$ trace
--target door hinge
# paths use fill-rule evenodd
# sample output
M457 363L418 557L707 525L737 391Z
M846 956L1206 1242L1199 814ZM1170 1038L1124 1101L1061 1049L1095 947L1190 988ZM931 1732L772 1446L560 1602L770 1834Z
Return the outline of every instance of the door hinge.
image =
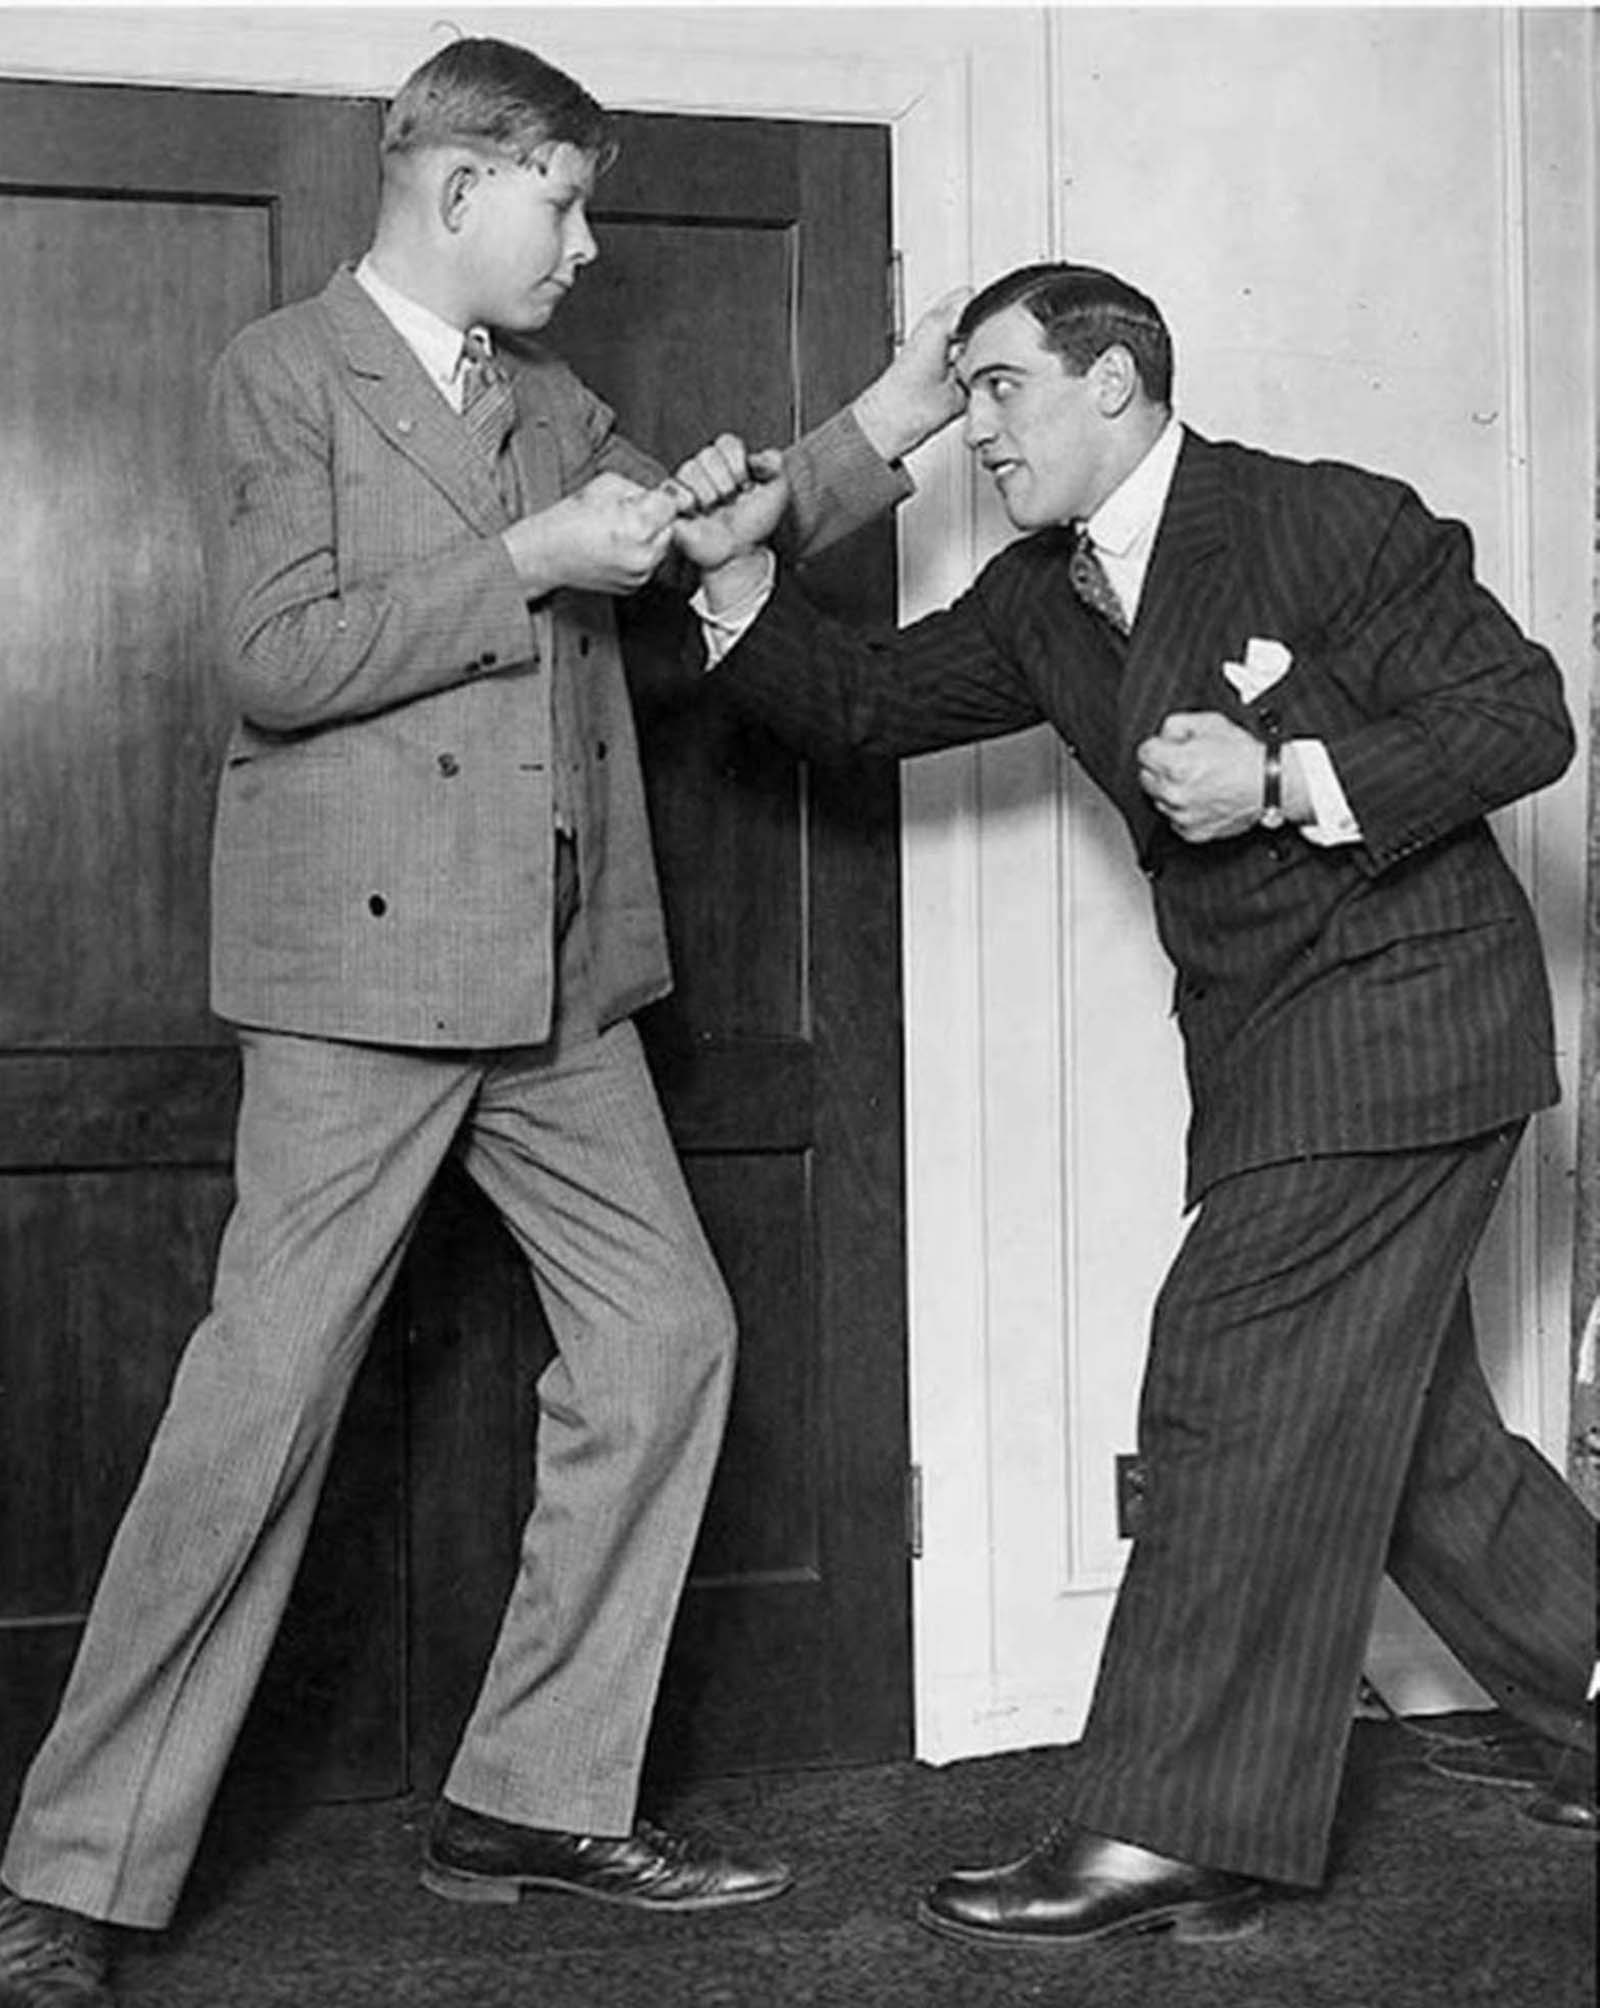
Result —
M899 250L893 250L889 257L886 276L887 284L888 337L892 346L897 349L905 342L904 256Z
M1147 1482L1146 1466L1137 1454L1123 1454L1114 1458L1117 1532L1119 1539L1136 1539L1141 1529Z
M922 1466L914 1463L907 1468L905 1501L907 1550L912 1559L921 1559L923 1552L924 1519L923 1512L923 1481Z

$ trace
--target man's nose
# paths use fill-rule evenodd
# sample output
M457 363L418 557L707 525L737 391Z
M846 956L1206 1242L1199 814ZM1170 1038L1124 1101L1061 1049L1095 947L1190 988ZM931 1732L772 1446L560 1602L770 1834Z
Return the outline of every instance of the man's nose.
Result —
M969 450L978 451L994 437L995 429L992 416L980 401L975 398L969 401L963 423L963 442Z

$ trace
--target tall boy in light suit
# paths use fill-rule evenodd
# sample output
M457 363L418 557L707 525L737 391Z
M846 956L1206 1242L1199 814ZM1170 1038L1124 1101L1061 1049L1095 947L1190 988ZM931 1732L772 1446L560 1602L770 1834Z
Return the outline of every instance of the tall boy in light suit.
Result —
M537 1496L501 1635L430 1836L424 1878L439 1895L502 1902L545 1886L678 1911L760 1901L788 1886L781 1863L734 1860L636 1821L636 1784L660 1667L722 1433L735 1345L728 1298L691 1207L630 1018L671 982L612 600L644 583L678 543L695 556L694 507L736 495L746 469L731 435L685 464L674 481L614 432L610 413L552 353L502 359L483 331L537 332L596 251L584 208L610 147L603 112L572 80L507 43L462 40L424 65L399 92L385 124L382 214L371 253L321 294L246 328L217 366L208 560L227 678L242 712L222 777L214 851L214 1006L240 1027L243 1065L235 1209L220 1252L213 1307L187 1348L139 1490L117 1535L58 1721L33 1766L6 1858L0 1908L0 2003L109 2003L104 1921L155 1928L169 1920L301 1554L343 1404L435 1172L452 1150L498 1207L529 1262L558 1347L542 1382ZM893 503L910 485L891 461L949 415L939 331L788 457L796 546L814 549Z

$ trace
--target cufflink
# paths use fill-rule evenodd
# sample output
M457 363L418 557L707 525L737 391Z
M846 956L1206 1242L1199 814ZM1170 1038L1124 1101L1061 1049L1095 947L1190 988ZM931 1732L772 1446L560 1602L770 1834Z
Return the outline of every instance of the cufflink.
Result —
M1274 736L1266 742L1264 749L1262 806L1258 819L1259 825L1269 831L1275 831L1283 827L1286 820L1282 804L1282 746L1280 740Z

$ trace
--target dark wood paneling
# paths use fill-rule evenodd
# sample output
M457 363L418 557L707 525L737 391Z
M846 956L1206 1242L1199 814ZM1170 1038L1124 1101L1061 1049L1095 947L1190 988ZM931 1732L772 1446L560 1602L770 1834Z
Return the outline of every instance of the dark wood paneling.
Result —
M194 91L111 85L0 81L0 186L92 195L156 196L231 208L247 203L265 211L272 221L271 304L297 299L320 289L339 260L360 257L376 211L378 106L368 102L247 92ZM115 302L102 292L84 306L115 313Z
M0 1304L6 1307L5 1345L0 1365L0 1615L15 1618L79 1615L86 1609L104 1552L164 1403L168 1381L188 1328L205 1309L212 1258L231 1193L225 1174L123 1176L110 1173L0 1180Z
M759 222L787 227L801 218L803 154L811 128L785 122L734 118L620 113L617 118L618 158L599 184L593 208L601 221L620 218L705 222ZM879 219L866 219L875 231Z
M679 659L682 603L652 594L622 608L630 677L677 978L676 996L656 1016L656 1036L798 1036L804 1031L803 778L796 762L764 733L720 704L713 689L686 685ZM626 418L628 431L674 464L723 430L738 429L753 446L793 439L798 392L792 354L796 248L793 145L763 148L766 169L747 199L766 200L775 220L761 227L710 218L689 223L645 222L609 209L624 191L605 185L596 224L603 252L565 304L556 337L564 353L581 358L584 377ZM663 147L653 140L642 148L665 171Z
M0 1172L74 1167L141 1168L231 1164L238 1071L237 1050L227 1047L100 1051L60 1050L0 1054Z
M726 1440L690 1575L700 1592L764 1578L771 1594L779 1584L814 1584L819 1570L819 1477L826 1463L818 1401L819 1353L811 1323L815 1294L810 1236L810 1153L778 1154L689 1153L686 1169L696 1205L738 1310L741 1350Z
M1573 1263L1571 1411L1567 1476L1594 1513L1600 1513L1600 1372L1596 1369L1594 1335L1600 1327L1600 689L1597 685L1592 705L1583 972L1577 1092L1576 1226ZM1600 514L1596 514L1595 549L1600 561Z
M535 1381L550 1357L550 1338L526 1267L489 1204L453 1166L441 1174L406 1265L403 1287L407 1331L410 1641L410 1777L420 1790L441 1782L480 1684L517 1566L521 1526L531 1506L536 1432Z
M791 345L795 236L791 222L754 223L699 219L671 224L606 213L604 192L593 222L603 250L564 304L551 338L563 353L583 353L585 379L629 416L629 431L671 465L725 430L738 430L753 444L783 444L794 438L798 383L781 363ZM718 348L716 369L705 368L708 331L715 329ZM642 331L636 303L651 301L647 328Z
M209 675L196 519L201 418L207 362L263 302L269 231L261 209L0 193L0 378L8 441L0 486L0 594L7 730L0 737L0 799L7 807L0 856L0 945L7 977L0 995L0 1045L198 1043L223 1037L207 1010L206 880L212 786L229 722L228 700Z
M0 483L0 545L30 533L29 497L45 496L47 540L73 551L28 615L29 648L0 646L0 738L14 748L4 812L28 847L0 916L10 968L20 930L65 929L0 1001L10 1033L0 1078L0 1393L27 1390L2 1448L0 1526L47 1530L0 1553L0 1659L11 1770L49 1712L92 1571L208 1278L231 1138L234 1062L200 1012L203 818L218 725L196 607L192 531L179 499L207 355L162 356L169 320L200 315L199 352L270 301L316 290L337 257L360 251L371 210L375 108L226 94L0 85L0 207L12 200L8 263L31 257L78 328L71 398L44 363L49 331L0 283L0 317L16 369L0 354L0 404L22 438L32 403L56 412L74 451L36 483ZM642 598L630 651L681 990L651 1030L662 1097L741 1313L743 1356L732 1425L669 1670L657 1748L677 1771L883 1756L909 1747L908 1599L899 1507L905 1465L893 775L866 770L824 781L680 678L675 619ZM536 1382L548 1342L527 1275L482 1200L451 1173L436 1192L407 1270L402 1305L358 1385L308 1560L236 1767L288 1797L426 1786L441 1774L494 1633L530 1497ZM727 425L778 439L832 410L881 364L888 149L882 133L744 122L632 118L597 208L609 259L587 277L554 335L640 438L672 456ZM849 612L892 611L892 535L884 528L813 569L813 583ZM176 315L134 243L158 265L170 248ZM77 404L140 404L89 426Z
M878 1759L911 1751L911 1628L907 1509L907 1379L904 1223L898 768L883 762L814 768L809 776L811 884L809 954L812 1022L816 1051L816 1319L825 1339L821 1401L829 1425L822 1474L823 1569L833 1589L830 1616L834 1648L824 1669L826 1736L816 1755L842 1762ZM882 365L884 336L875 314L885 271L878 249L858 226L863 143L877 142L881 198L887 206L887 137L821 127L804 152L804 202L819 242L800 293L801 351L816 364L806 372L802 414L809 425L835 409ZM861 533L808 569L807 590L841 616L866 621L891 616L895 604L894 537L886 524ZM838 1427L838 1418L872 1418L869 1428Z
M296 1586L230 1767L235 1792L286 1803L384 1797L403 1789L407 1781L405 1749L405 1393L399 1322L390 1315L380 1328L373 1354L357 1377Z
M100 1560L139 1469L182 1343L208 1303L214 1249L227 1206L237 1059L206 1009L207 855L214 773L229 711L212 671L201 586L195 495L205 386L213 358L235 329L282 300L320 288L336 260L362 250L375 208L378 109L322 99L0 82L0 837L0 1614L0 1793L9 1793L63 1681ZM403 1781L399 1375L392 1345L363 1379L283 1637L245 1744L292 1791L396 1790Z
M652 1759L657 1774L886 1757L910 1748L909 1578L904 1536L906 1441L900 1098L897 792L892 768L859 766L820 775L721 704L713 677L686 683L674 611L647 594L625 607L625 637L678 980L676 995L646 1019L650 1054L698 1204L733 1291L741 1328L741 1365L728 1437L672 1650ZM888 149L883 133L796 125L739 134L738 165L703 218L670 197L679 157L714 158L722 126L666 119L629 122L620 163L596 202L602 256L565 309L555 339L637 435L679 452L723 428L771 444L832 413L883 364ZM810 588L846 616L893 615L893 530L882 524L807 568ZM718 262L699 257L697 239L728 248Z
M812 1141L815 1092L815 1051L811 1041L798 1039L723 1039L708 1035L677 1044L658 1037L652 1047L653 1073L675 1140L682 1151L738 1150L758 1138L762 1149L790 1152L807 1148Z
M77 1648L80 1628L75 1618L74 1620L0 1621L0 1727L0 1830L9 1830L22 1777L33 1752L46 1731Z

